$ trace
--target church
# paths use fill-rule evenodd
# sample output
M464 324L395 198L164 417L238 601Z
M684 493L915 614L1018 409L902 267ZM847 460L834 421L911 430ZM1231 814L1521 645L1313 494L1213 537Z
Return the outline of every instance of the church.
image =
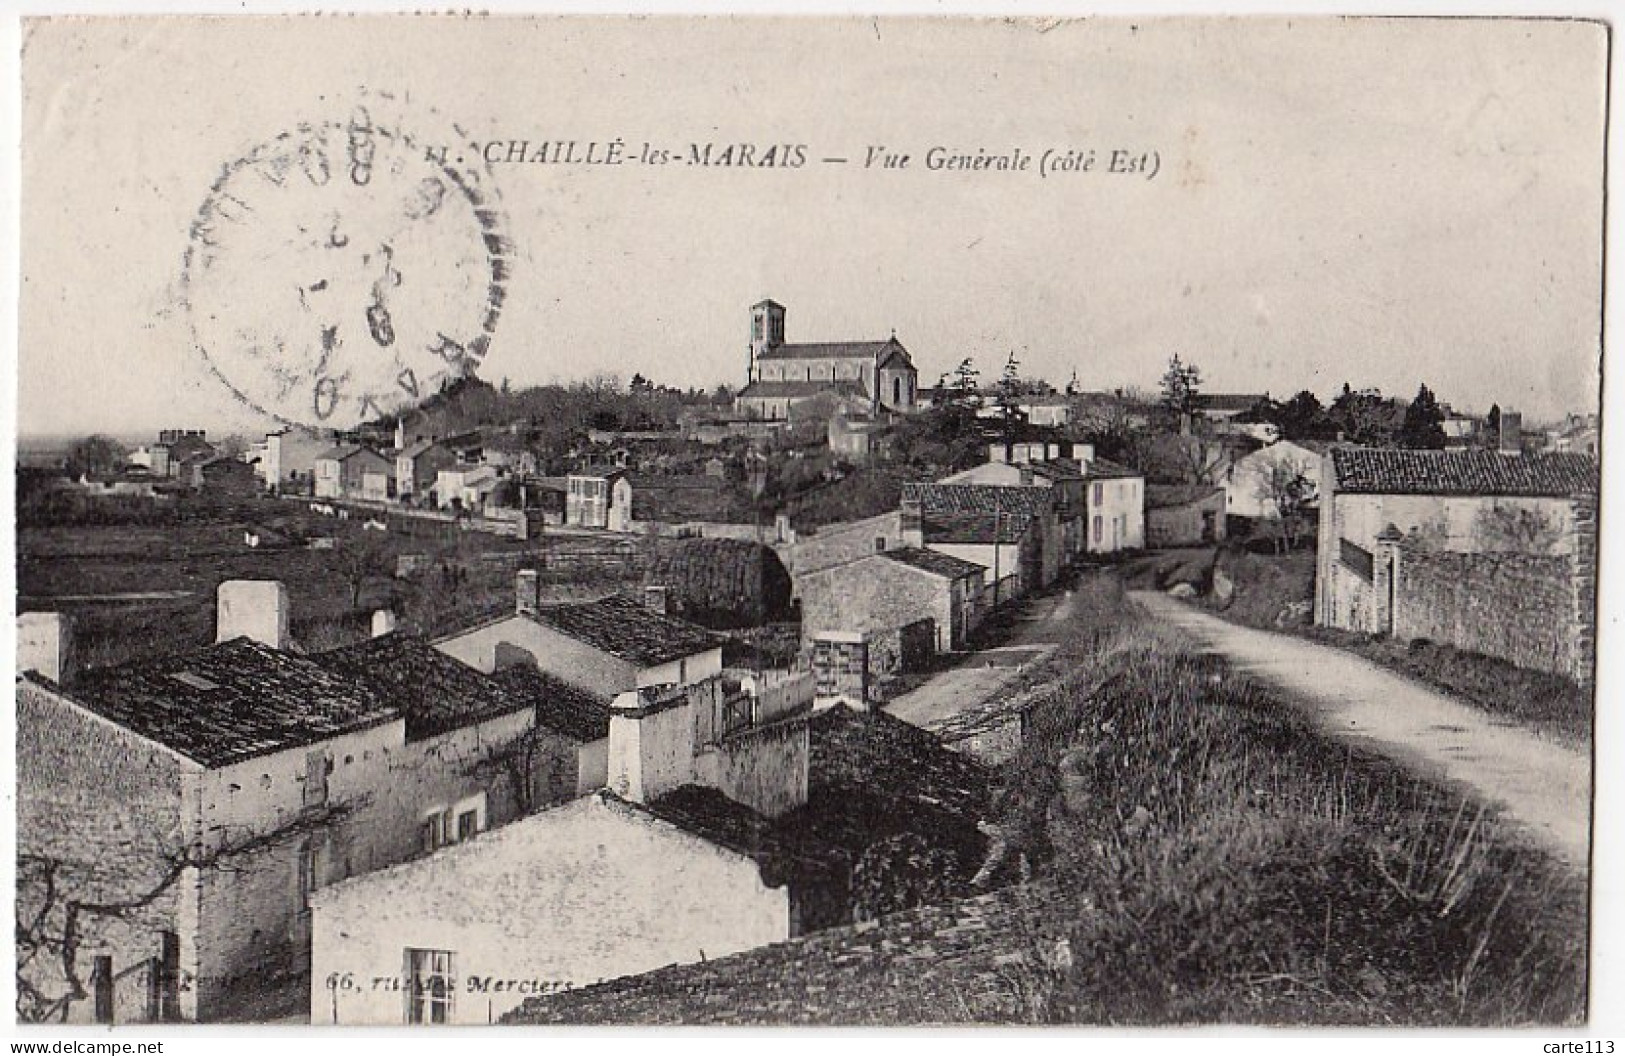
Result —
M826 418L839 408L854 416L869 417L890 413L910 413L916 408L917 372L905 348L894 336L882 341L791 344L785 343L785 306L766 299L751 308L750 362L746 387L736 397L736 408L765 419Z

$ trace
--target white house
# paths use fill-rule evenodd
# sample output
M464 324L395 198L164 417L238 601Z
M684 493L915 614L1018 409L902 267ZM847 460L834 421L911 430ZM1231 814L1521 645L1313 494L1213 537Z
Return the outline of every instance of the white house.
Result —
M1278 519L1280 514L1274 499L1273 481L1278 474L1300 474L1318 490L1324 456L1320 453L1291 441L1282 440L1259 449L1233 461L1225 472L1222 482L1226 495L1226 515L1259 519Z
M631 531L632 513L632 486L625 470L615 467L589 468L567 476L566 487L565 524L574 526L603 528L622 532Z

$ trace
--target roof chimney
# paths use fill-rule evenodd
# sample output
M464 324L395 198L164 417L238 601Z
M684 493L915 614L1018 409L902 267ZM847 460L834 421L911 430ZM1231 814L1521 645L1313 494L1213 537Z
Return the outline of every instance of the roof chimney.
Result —
M539 571L528 569L518 571L516 578L516 611L520 614L534 615L538 612L540 601Z
M644 604L647 609L660 615L668 615L669 594L668 587L664 585L651 584L644 587Z
M59 684L63 684L73 673L73 647L71 621L66 614L55 612L32 612L19 614L17 624L17 672L33 670Z
M613 792L633 802L646 803L671 790L694 782L694 723L688 695L683 686L660 686L633 690L620 694L613 700L607 748L607 785Z
M223 642L239 637L246 637L275 649L287 649L289 641L289 608L286 586L278 581L248 580L230 580L221 582L217 591L217 617L216 642Z
M397 624L396 616L391 609L380 609L373 613L371 624L371 636L375 638L383 636L395 631Z

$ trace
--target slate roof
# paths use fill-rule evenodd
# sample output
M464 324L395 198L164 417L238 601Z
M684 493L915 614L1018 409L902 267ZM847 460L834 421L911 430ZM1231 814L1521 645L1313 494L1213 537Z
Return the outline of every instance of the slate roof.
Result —
M1505 455L1490 451L1431 451L1342 447L1330 451L1337 491L1346 493L1557 497L1569 497L1596 493L1598 486L1597 460L1584 454Z
M360 684L404 714L408 741L423 739L527 708L528 701L513 696L501 683L436 649L419 637L393 632L357 644L316 655L311 658L335 674Z
M188 654L144 659L86 674L70 693L71 699L122 727L165 746L211 769L250 758L324 741L336 736L389 722L400 714L366 687L309 659L281 652L246 638L238 638Z
M1025 514L944 514L922 516L922 534L927 543L992 545L996 541L1001 544L1017 544L1024 538L1030 529L1033 518Z
M529 664L513 664L495 671L490 677L507 692L535 710L537 724L581 743L596 741L608 736L610 714L609 699L570 684Z
M894 338L881 341L783 344L765 349L757 357L759 361L840 358L877 358L892 348L904 352L903 346Z
M866 391L861 384L850 379L832 380L814 380L759 381L751 383L738 393L739 398L798 398L813 397L826 393L848 396L867 396Z
M1110 479L1122 479L1143 477L1143 473L1129 467L1104 458L1097 458L1090 461L1084 474L1087 480Z
M909 547L900 549L889 549L876 555L945 579L955 580L975 575L979 578L986 569L980 564L924 548Z
M1198 502L1217 494L1222 494L1223 489L1212 485L1147 485L1145 501L1147 509L1159 509L1183 506Z
M968 484L904 483L902 494L903 502L917 502L923 514L1015 514L1040 515L1053 509L1057 496L1053 489L1040 486L1007 486Z
M1078 919L1073 900L1047 883L1009 887L985 895L899 912L877 921L834 929L706 962L671 967L551 995L529 998L502 1021L521 1024L589 1024L700 1025L704 1024L905 1025L956 1022L988 1024L1030 1022L1034 1011L1023 998L1020 980L1038 978L1071 956L1066 934Z
M725 639L699 626L654 612L637 599L622 595L613 595L594 601L542 607L532 616L539 622L559 632L640 667L656 665L720 647Z

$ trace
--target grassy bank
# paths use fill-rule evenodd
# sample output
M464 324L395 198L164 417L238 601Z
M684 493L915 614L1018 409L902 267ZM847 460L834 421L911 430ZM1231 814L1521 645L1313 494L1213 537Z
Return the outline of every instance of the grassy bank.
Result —
M1084 639L1070 657L1070 670L1031 711L1028 738L1007 771L1004 823L1012 839L1078 897L1068 965L1043 989L1044 1017L1057 1021L1132 1024L1211 1022L1340 1024L1487 1025L1579 1022L1585 1015L1586 902L1582 879L1516 840L1492 814L1376 758L1328 741L1295 709L1147 625L1135 625L1130 609L1118 607L1118 629ZM1107 593L1114 587L1103 577L1087 589Z

